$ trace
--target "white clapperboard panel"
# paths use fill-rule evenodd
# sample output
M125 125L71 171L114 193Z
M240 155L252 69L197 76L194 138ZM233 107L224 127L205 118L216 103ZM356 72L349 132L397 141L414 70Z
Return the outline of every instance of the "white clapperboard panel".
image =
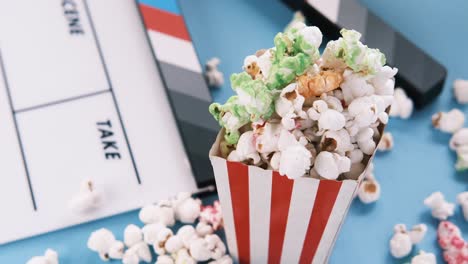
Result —
M0 209L3 213L0 229L0 244L127 211L169 196L180 191L195 191L196 185L176 125L158 69L152 54L136 3L132 0L113 1L109 0L45 0L0 1L0 175ZM69 209L68 202L79 191L80 181L91 178L103 192L103 206L87 214L76 214Z

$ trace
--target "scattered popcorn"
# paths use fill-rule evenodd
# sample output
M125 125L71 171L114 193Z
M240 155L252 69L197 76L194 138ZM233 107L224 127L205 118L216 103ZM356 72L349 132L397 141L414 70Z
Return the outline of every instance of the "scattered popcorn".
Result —
M455 133L454 133L449 143L450 148L455 151L456 151L457 155L457 161L455 165L456 170L461 171L468 169L468 128L462 128Z
M122 259L124 254L125 248L125 246L123 242L122 241L118 241L116 240L110 247L108 252L109 258L114 259Z
M127 247L131 247L136 244L142 241L143 241L143 235L142 231L138 226L131 224L126 227L124 231L124 242Z
M382 135L380 143L378 145L378 150L383 152L388 151L392 149L394 143L392 134L390 132L386 132Z
M412 249L412 242L410 236L406 231L406 226L402 224L399 224L394 227L394 234L390 241L390 252L393 257L397 258L401 258L405 257L409 255Z
M468 221L468 192L463 192L457 195L457 201L460 205L462 209L463 215L465 220Z
M156 242L158 234L159 234L160 230L161 230L166 227L162 224L158 222L159 223L149 224L145 225L142 229L143 236L143 240L148 244L153 244Z
M411 264L435 264L437 263L435 255L432 253L428 253L421 250L418 255L414 256L411 261Z
M191 243L195 240L199 238L194 227L190 225L186 225L182 227L177 231L177 237L178 235L181 239L183 243L186 248L189 248Z
M196 231L199 236L203 237L209 234L212 234L214 231L212 226L204 222L199 222L196 227Z
M362 202L366 204L372 203L376 201L380 198L380 186L378 182L374 179L366 179L361 182L361 183L358 190L358 196L361 201Z
M88 248L98 253L102 260L106 261L110 259L109 252L110 248L113 246L116 241L115 237L113 233L107 229L103 228L101 228L91 233L87 243Z
M458 103L463 104L464 104L468 103L468 80L458 79L456 79L453 84L454 92L455 97Z
M178 194L176 199L173 201L175 212L175 218L183 223L194 223L197 218L199 217L201 208L201 200L192 198L190 193L183 192Z
M171 229L165 227L158 232L156 240L154 244L153 245L155 253L159 254L157 255L162 255L166 254L166 250L165 245L168 240L173 236L173 233Z
M211 254L211 258L216 260L222 258L226 253L226 247L219 236L215 234L209 234L204 238L207 243L209 250L210 248Z
M195 259L190 255L188 249L184 248L180 250L175 254L174 253L175 264L193 264L197 263Z
M205 76L210 87L220 87L223 85L224 81L224 76L222 72L218 70L218 66L220 63L220 59L215 57L207 61L205 67Z
M43 256L36 256L31 258L26 264L57 264L59 263L58 256L57 252L51 249L47 249L44 254Z
M464 113L457 109L452 109L451 111L447 112L439 112L433 115L432 118L432 123L435 128L447 133L454 133L462 128L464 124L465 118Z
M370 156L374 154L380 135L379 129L388 122L388 110L393 101L394 79L397 69L385 66L385 57L379 50L369 48L360 42L361 34L355 31L343 29L341 33L342 37L335 41L329 41L321 57L318 49L322 41L322 34L318 28L306 26L303 22L295 21L290 24L285 31L276 35L273 48L262 50L244 59L243 72L233 74L230 79L232 88L236 94L223 105L215 103L210 106L209 111L224 129L224 139L220 144L222 157L230 161L239 162L277 171L282 175L292 179L303 177L313 177L331 179L341 179L354 176L360 169L360 164L366 165ZM405 97L402 101L401 111L403 116L409 115L413 103ZM385 141L390 149L391 140L387 136ZM351 171L352 163L354 170L352 175L346 174Z
M449 264L453 264L468 263L468 245L465 241L461 235L461 231L457 226L452 223L448 221L442 221L439 225L437 232L438 236L438 240L440 247L444 250L443 255L445 261Z
M395 88L394 94L394 98L390 111L390 116L395 117L399 117L405 119L409 118L411 116L413 109L413 103L409 97L406 94L403 89L399 88Z
M214 230L218 230L223 225L222 218L223 220L222 215L221 206L219 201L215 201L212 205L202 206L199 219L200 222L203 222L211 225Z
M413 244L417 244L421 242L425 235L427 231L427 226L424 224L420 224L413 226L411 230L409 231L409 235Z
M92 180L87 179L81 182L79 193L74 196L70 201L69 205L72 211L79 213L84 213L89 211L98 207L101 201L101 194L97 189L96 191L95 185Z
M189 249L190 255L197 261L207 261L212 258L211 257L211 252L208 243L205 239L199 238L191 242Z
M450 216L454 215L454 211L455 205L446 201L442 193L438 192L434 192L428 197L424 200L424 204L429 207L432 211L432 216L437 219L441 220L445 220Z
M180 250L180 249L184 247L184 245L180 237L176 235L174 235L168 238L164 245L166 251L171 254L176 252Z
M143 223L148 224L160 222L162 224L166 226L173 226L175 223L175 214L174 209L170 201L166 200L162 200L156 205L148 205L142 208L139 213L139 218Z

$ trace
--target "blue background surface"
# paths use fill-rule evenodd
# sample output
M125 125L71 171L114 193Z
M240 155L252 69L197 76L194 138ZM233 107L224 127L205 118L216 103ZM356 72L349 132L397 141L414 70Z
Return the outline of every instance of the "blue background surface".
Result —
M374 205L364 205L357 201L353 203L329 263L402 263L410 259L396 260L389 255L388 244L395 223L411 225L423 222L429 226L428 235L413 253L420 249L436 253L442 264L441 253L436 242L436 222L422 203L423 199L434 191L442 191L448 200L454 202L457 193L467 190L468 173L456 173L453 167L456 157L448 148L449 135L440 133L431 128L430 116L437 111L445 111L457 106L467 115L467 108L456 104L453 98L451 87L454 78L468 78L468 20L466 16L468 2L463 0L442 1L428 0L395 0L391 1L375 0L362 0L364 4L447 67L448 78L441 96L433 104L421 111L415 112L409 120L392 119L387 129L394 135L395 147L390 153L379 153L375 160L375 173L382 186L382 198ZM186 17L195 46L202 62L213 56L221 58L222 63L220 68L226 75L226 81L230 73L240 71L244 57L261 48L272 46L273 36L285 26L293 14L278 0L202 0L181 0L181 8ZM23 263L32 256L41 255L48 246L60 252L60 263L101 263L97 255L86 248L86 241L91 231L103 227L110 228L120 239L126 225L139 222L136 211L1 246L0 247L0 263ZM214 101L225 101L232 93L227 83L222 89L213 92ZM464 221L459 206L455 216L451 218L468 236L468 224ZM161 0L143 0L147 2L165 2Z

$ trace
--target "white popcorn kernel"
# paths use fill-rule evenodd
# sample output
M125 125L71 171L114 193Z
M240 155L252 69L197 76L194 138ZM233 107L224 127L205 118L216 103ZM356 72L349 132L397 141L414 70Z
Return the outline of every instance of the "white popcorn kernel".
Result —
M349 171L351 167L351 162L349 158L343 157L338 154L325 151L321 151L317 156L315 160L314 167L317 173L322 177L329 179L337 179L340 174Z
M184 245L180 237L176 235L174 236L169 237L165 243L165 250L169 253L171 254L176 252L181 249Z
M167 255L159 255L156 260L155 264L174 264L174 259L171 257Z
M388 151L392 149L394 144L393 137L391 133L389 132L384 132L381 138L381 140L379 144L378 145L378 150L382 152Z
M131 247L136 244L142 241L143 241L143 235L142 231L138 226L131 224L126 227L124 231L124 242L127 247Z
M317 48L321 46L323 36L319 28L314 26L312 26L306 27L308 26L301 28L298 33L298 34L304 38L305 42L314 47L315 48Z
M418 255L414 256L411 261L411 264L437 264L436 257L433 253L428 253L421 250Z
M51 249L47 249L44 254L43 256L37 256L30 258L26 264L58 264L59 262L58 257L58 253L55 251Z
M216 260L211 261L207 264L233 264L233 262L232 258L228 255L225 255L220 258Z
M136 250L137 255L140 260L148 263L152 261L152 257L151 252L149 247L146 243L142 242L141 242L137 244L132 247L137 247Z
M186 226L182 226L177 232L177 237L178 235L181 239L183 243L186 248L190 248L189 247L192 241L199 238L194 227L190 225L184 225Z
M409 97L406 94L402 88L395 88L394 94L394 98L390 111L390 116L395 117L399 117L403 119L406 119L410 117L412 113L413 109L413 103Z
M296 121L295 119L297 118L296 114L292 113L288 113L281 119L281 123L283 127L287 130L292 130L296 128Z
M143 236L143 240L148 244L153 244L156 242L159 231L166 227L162 224L158 222L158 223L151 224L145 225L142 229Z
M335 110L330 109L328 110L323 112L318 120L318 125L320 130L328 130L337 131L341 129L345 126L345 118L342 113L339 112Z
M256 143L255 141L256 150L260 153L269 153L273 152L278 151L278 142L282 129L283 131L281 124L277 124L268 122L264 126L255 130Z
M279 173L284 176L285 175L291 179L295 179L300 177L304 175L311 166L311 160L312 156L310 152L302 145L297 144L287 148L287 149L281 152L280 160L279 165Z
M167 254L166 253L165 244L169 238L173 236L173 233L171 229L167 228L163 228L158 232L156 240L154 244L153 245L155 253L156 253L159 255Z
M393 257L398 258L402 258L410 254L410 253L412 249L412 244L411 239L409 235L406 231L406 227L405 226L400 224L400 225L395 226L394 230L395 232L393 236L390 241L390 252Z
M177 253L173 255L175 260L175 264L193 264L197 263L195 259L189 254L188 249L184 248L183 248L177 252Z
M159 222L166 226L172 226L175 224L174 211L169 201L161 201L156 205L148 205L142 208L139 213L139 218L142 222L146 224L150 224Z
M468 128L463 128L454 133L453 135L451 139L450 138L449 146L452 150L456 150L460 148L461 147L468 146Z
M463 192L457 195L457 201L460 205L462 209L464 217L465 220L468 221L468 192Z
M222 86L224 82L224 78L223 73L218 70L218 66L220 63L220 59L215 57L207 61L205 65L206 70L205 75L206 78L209 86L214 87L220 87Z
M261 160L260 156L256 150L255 141L255 136L253 131L248 131L244 133L240 136L240 137L236 147L236 153L241 161L250 160L252 160L254 164L258 164Z
M222 257L226 254L226 247L223 242L218 235L214 234L209 234L211 235L208 235L204 238L210 251L211 251L211 258L217 260L215 259L219 259Z
M88 179L81 182L80 186L80 190L78 194L77 194L70 200L69 205L72 211L79 213L84 213L97 208L100 204L102 199L100 191L96 189L95 183L92 180Z
M434 192L428 197L424 200L424 204L432 210L431 214L435 218L441 220L446 220L450 215L451 217L454 213L455 205L446 201L442 193L438 192Z
M107 253L108 255L109 250L116 240L114 234L110 231L108 229L102 228L91 233L90 237L88 238L87 245L88 248L100 254L101 258L103 258L103 260L107 260L108 258Z
M137 251L131 250L127 250L124 254L122 259L122 263L125 264L139 264L140 260L136 252Z
M280 166L281 154L281 152L275 152L272 156L270 161L270 165L273 170L278 171Z
M303 96L298 93L297 88L297 83L293 83L288 85L282 89L279 97L275 102L275 108L276 112L279 116L284 117L288 114L298 114L301 112L303 112L302 109L305 99Z
M125 250L125 246L123 242L121 241L116 241L110 246L108 254L111 259L122 259Z
M356 138L358 146L363 153L368 155L372 155L374 153L376 146L375 142L373 139L373 132L372 128L364 128L357 134L357 138Z
M353 144L351 142L351 138L347 130L345 129L340 129L342 130L334 131L329 131L325 132L323 136L322 135L321 150L324 151L335 152L341 154L339 155L344 155L348 152L353 150L354 148Z
M468 103L468 80L458 79L456 79L453 84L454 92L455 97L458 103L463 104L464 104Z
M433 115L432 118L432 123L435 128L447 133L453 133L459 130L463 127L465 119L464 113L457 109L452 109L451 111L447 112L439 112Z
M372 180L366 180L362 181L359 187L358 192L358 196L361 201L362 202L366 204L372 203L376 201L380 198L380 193L381 191L379 183L374 179Z
M197 218L199 217L201 208L201 200L192 198L190 193L183 192L178 194L176 200L174 201L175 215L176 219L184 223L194 223ZM259 160L261 158L257 153Z
M208 249L208 244L206 240L201 238L200 238L193 240L190 244L189 251L191 256L197 261L207 261L212 258L211 257L211 252L209 248Z
M359 149L357 148L352 150L348 152L347 151L347 155L350 159L352 164L354 164L361 163L361 162L363 159L364 155L362 151Z
M418 244L421 242L425 235L427 231L427 226L424 224L419 224L412 227L412 228L408 233L411 239L413 245L414 244Z
M196 231L199 236L203 237L209 234L212 234L214 231L212 226L208 224L203 222L199 222L196 227Z

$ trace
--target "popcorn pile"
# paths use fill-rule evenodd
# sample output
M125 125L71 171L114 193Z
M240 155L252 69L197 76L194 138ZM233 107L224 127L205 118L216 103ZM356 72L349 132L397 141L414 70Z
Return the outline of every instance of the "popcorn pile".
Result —
M293 179L303 176L318 177L329 179L336 179L341 175L346 178L356 179L362 172L370 156L374 153L380 134L377 127L388 122L387 108L393 103L394 79L397 69L385 65L385 56L377 49L370 49L359 41L361 34L355 31L343 29L341 33L342 37L335 41L330 41L321 56L318 48L322 41L322 34L317 27L307 27L303 22L295 22L283 33L278 33L274 39L275 47L257 52L245 58L243 72L231 75L231 86L237 95L233 96L223 105L214 102L208 110L225 130L224 140L220 143L221 155L231 161L238 161L268 169L278 170L280 174Z
M232 264L232 258L226 254L226 247L219 236L213 233L223 225L220 205L218 201L211 206L202 206L200 200L192 198L189 193L179 193L175 199L161 201L157 204L143 207L139 213L139 218L146 225L141 228L132 224L125 228L123 242L116 239L112 232L104 228L94 231L90 236L87 243L88 248L98 253L101 259L105 261L112 259L121 259L123 264L137 264L142 261L148 263L152 261L151 247L158 256L155 264L186 264L210 261L211 264ZM169 228L175 225L177 221L189 224L194 224L198 218L197 226L184 225L175 232Z

